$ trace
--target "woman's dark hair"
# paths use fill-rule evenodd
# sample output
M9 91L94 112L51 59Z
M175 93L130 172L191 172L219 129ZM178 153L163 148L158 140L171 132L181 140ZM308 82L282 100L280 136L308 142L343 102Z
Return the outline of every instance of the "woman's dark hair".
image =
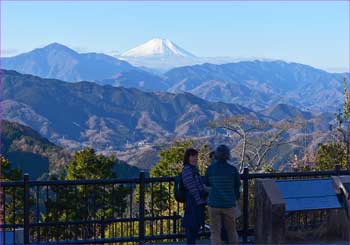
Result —
M190 156L194 156L198 155L198 151L192 148L190 148L186 150L184 154L183 163L184 164L189 164L189 160Z

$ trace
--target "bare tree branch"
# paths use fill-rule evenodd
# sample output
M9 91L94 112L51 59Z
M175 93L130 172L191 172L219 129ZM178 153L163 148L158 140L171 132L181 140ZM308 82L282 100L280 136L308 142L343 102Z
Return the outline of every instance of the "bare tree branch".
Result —
M237 116L213 122L210 125L215 128L221 128L230 131L238 136L241 147L239 155L240 155L240 171L242 170L245 164L250 166L254 169L259 169L266 161L266 157L271 150L280 146L293 143L297 141L283 140L283 135L290 129L299 127L303 123L299 121L295 122L286 121L274 123L269 123L263 120L256 119L251 116Z

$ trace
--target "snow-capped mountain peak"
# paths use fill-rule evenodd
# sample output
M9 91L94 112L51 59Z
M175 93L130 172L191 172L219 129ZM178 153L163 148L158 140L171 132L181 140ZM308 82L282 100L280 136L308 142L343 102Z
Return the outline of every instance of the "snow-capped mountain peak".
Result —
M120 56L129 57L195 57L194 55L185 50L178 46L168 39L155 38L155 39L150 40L145 43L138 46L127 51L121 54L123 55Z

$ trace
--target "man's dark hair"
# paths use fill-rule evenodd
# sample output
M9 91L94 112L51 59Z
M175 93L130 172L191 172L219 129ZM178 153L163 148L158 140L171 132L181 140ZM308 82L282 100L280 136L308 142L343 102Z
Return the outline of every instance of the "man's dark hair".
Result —
M225 145L222 145L218 146L215 152L215 156L216 160L229 160L231 156L230 155L230 149Z
M209 158L212 159L215 157L215 151L211 151L209 154Z
M184 154L183 163L184 164L189 164L189 160L190 156L194 156L198 155L198 151L192 148L190 148L186 150Z

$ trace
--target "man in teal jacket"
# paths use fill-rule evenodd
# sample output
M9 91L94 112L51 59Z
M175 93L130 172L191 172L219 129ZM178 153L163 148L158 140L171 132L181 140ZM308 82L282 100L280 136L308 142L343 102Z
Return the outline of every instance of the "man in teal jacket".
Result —
M241 183L239 174L236 168L227 162L230 158L230 151L228 147L224 145L221 145L216 148L215 155L216 161L207 168L204 183L210 187L208 202L211 234L211 244L221 244L221 226L223 223L226 230L229 244L238 244L238 235L236 230L235 213L236 202L238 201L240 193L240 187Z

